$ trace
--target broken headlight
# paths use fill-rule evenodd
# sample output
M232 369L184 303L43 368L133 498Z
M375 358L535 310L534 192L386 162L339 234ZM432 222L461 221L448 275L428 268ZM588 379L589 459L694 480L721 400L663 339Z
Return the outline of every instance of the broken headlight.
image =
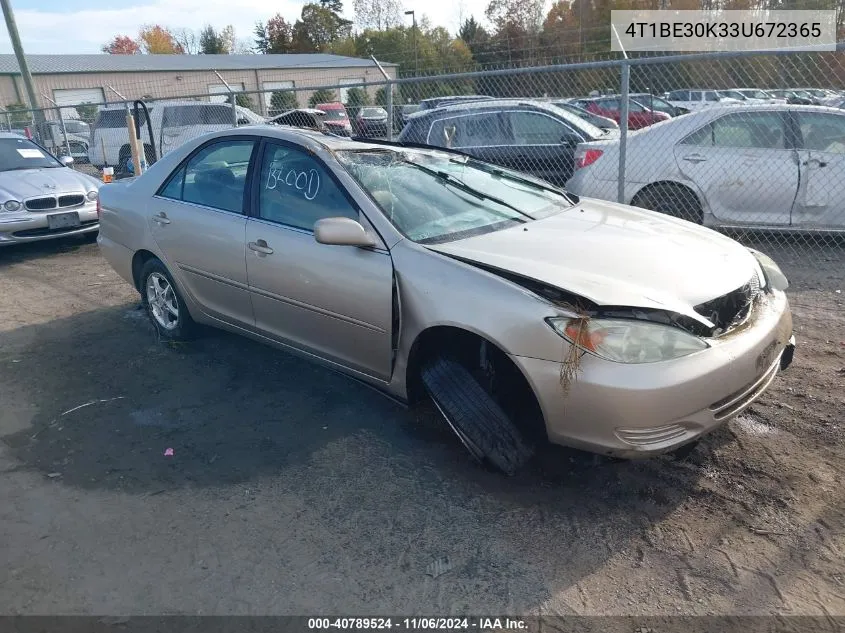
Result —
M784 291L788 288L789 284L787 279L777 263L770 257L760 252L753 249L749 249L756 259L762 270L767 284L776 290Z
M563 318L550 318L546 321L561 336L580 349L610 361L633 364L659 362L679 358L709 348L704 340L678 328L649 322L619 319Z

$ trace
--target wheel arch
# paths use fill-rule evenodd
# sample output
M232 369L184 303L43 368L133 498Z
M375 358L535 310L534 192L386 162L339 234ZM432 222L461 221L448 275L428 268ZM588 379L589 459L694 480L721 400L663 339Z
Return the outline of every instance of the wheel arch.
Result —
M483 333L463 326L444 323L430 326L418 333L410 347L405 370L405 376L408 403L416 403L427 397L422 381L422 369L426 361L437 356L447 350L449 355L465 359L469 355L474 354L478 357L482 343L490 346L491 357L497 371L504 371L506 376L516 380L515 389L521 397L530 397L529 405L536 407L540 425L545 436L545 419L540 400L534 390L532 383L524 373L521 367L511 359L501 344Z
M639 196L645 195L652 191L662 188L674 189L686 193L692 197L698 205L701 215L701 224L710 213L705 198L694 183L687 181L667 178L645 184L637 189L630 197L628 204L632 206L638 206L636 203Z

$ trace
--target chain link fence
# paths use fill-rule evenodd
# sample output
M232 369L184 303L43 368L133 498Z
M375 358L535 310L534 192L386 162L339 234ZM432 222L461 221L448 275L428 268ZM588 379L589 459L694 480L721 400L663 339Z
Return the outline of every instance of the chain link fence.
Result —
M30 134L54 153L73 155L78 167L94 172L110 165L120 176L133 173L126 120L127 110L135 111L147 164L203 133L270 122L318 128L335 134L397 140L451 148L547 180L577 195L627 203L710 226L789 261L842 263L845 241L838 232L845 231L845 71L845 59L839 53L717 54L603 59L584 62L371 81L248 92L225 84L227 91L143 99L143 109L130 101L0 113L0 122L6 130Z

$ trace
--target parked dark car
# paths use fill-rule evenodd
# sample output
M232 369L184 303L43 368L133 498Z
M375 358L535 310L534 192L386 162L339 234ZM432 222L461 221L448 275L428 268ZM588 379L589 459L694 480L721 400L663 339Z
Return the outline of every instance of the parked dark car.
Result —
M327 127L325 124L326 113L318 109L295 109L280 114L268 120L268 123L279 125L284 125L320 131L326 131Z
M493 100L496 98L485 95L462 95L460 96L455 96L435 97L422 100L419 104L421 110L427 110L449 105L453 105L466 102L482 101L489 100Z
M550 102L555 106L565 110L601 129L606 130L620 129L618 123L612 119L592 113L582 108L567 101L558 100Z
M421 106L418 104L411 104L405 105L395 109L395 117L398 131L401 130L407 122L409 116L421 110Z
M400 142L452 148L486 161L505 167L526 172L560 186L568 180L573 171L575 149L578 143L607 138L606 132L576 116L552 105L528 100L503 99L459 104L419 112L411 116L399 137Z
M386 109L379 107L368 107L362 107L355 119L358 136L367 137L382 137L387 135L387 127L388 115Z
M785 99L787 104L794 105L818 105L822 102L809 93L801 90L779 89L767 91L778 98Z
M587 110L592 113L608 118L620 123L622 103L621 96L604 96L602 97L576 99L572 103ZM628 128L632 130L640 129L661 121L671 118L668 114L651 110L637 102L629 99L628 112Z

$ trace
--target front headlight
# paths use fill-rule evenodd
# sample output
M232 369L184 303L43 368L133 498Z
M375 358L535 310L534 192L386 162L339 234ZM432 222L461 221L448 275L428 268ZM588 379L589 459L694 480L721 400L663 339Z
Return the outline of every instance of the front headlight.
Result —
M88 201L93 201L97 199L98 197L98 192L97 190L93 190L88 192L86 196Z
M610 361L635 364L657 362L679 358L709 348L708 344L700 338L674 327L641 321L617 319L590 319L548 318L547 322L561 336L581 349L585 351Z
M766 279L769 285L776 290L784 291L788 288L789 283L786 277L776 262L771 258L763 253L753 249L749 249L756 259L762 269Z
M9 200L3 204L4 210L11 212L18 211L21 207L21 203L15 200Z

